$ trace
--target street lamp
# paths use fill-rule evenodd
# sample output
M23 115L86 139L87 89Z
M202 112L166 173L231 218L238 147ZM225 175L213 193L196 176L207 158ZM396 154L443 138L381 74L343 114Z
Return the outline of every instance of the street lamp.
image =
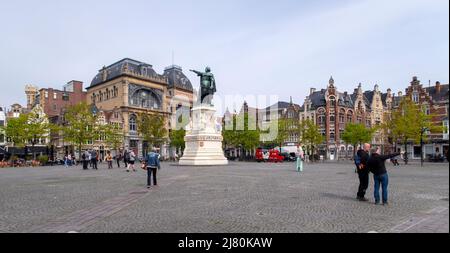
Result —
M423 139L423 135L427 130L428 132L428 128L424 127L422 127L421 130L420 140L421 148L421 167L423 167L424 160L423 155L424 151L423 153L423 144L424 146Z

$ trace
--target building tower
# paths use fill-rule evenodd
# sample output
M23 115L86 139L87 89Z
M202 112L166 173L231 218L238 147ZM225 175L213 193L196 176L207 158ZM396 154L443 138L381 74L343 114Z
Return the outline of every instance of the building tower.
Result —
M30 84L25 86L25 91L27 98L27 109L31 110L33 107L35 103L35 98L38 91L38 89L37 87Z

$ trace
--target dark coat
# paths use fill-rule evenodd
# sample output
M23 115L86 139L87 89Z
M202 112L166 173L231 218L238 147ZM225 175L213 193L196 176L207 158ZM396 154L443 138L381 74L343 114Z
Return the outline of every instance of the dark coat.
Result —
M386 173L387 173L385 163L387 159L390 159L399 155L401 154L397 153L396 153L388 155L380 155L376 153L375 152L369 159L367 165L368 169L375 175L382 175Z
M369 154L365 151L361 149L362 150L358 150L357 154L360 158L361 163L362 167L362 169L358 169L358 173L369 173L369 169L368 169L367 165L369 158Z

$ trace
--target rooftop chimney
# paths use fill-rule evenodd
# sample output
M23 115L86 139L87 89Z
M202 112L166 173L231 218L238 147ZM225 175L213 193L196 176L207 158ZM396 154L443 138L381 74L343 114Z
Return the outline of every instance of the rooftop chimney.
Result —
M310 95L312 95L316 90L316 88L310 88Z
M436 86L436 93L440 93L441 89L441 85L439 81L437 81L436 84L435 88Z

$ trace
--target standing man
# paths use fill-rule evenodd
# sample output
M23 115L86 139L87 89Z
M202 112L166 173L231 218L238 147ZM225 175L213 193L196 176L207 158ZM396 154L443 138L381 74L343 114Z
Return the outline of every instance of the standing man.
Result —
M125 150L124 148L123 156L125 167L126 168L128 167L129 157L129 153L128 146Z
M88 160L87 152L83 152L82 154L82 158L83 170L87 170L88 169L87 165L88 167L88 162L87 158Z
M355 160L355 164L356 166L360 184L359 185L357 195L357 199L361 201L368 201L368 199L364 197L369 184L369 170L367 166L367 163L369 159L369 153L371 146L370 144L366 143L363 145L363 149L358 150L354 160Z
M91 157L91 161L93 168L93 169L98 170L97 163L97 159L98 155L96 151L94 150L93 149Z
M382 197L383 205L388 205L388 174L385 165L386 160L394 157L399 155L399 153L396 153L388 155L380 155L380 148L374 149L370 158L368 162L368 167L370 171L374 174L374 192L375 204L379 204L380 202L379 188L382 187Z
M122 153L120 150L116 155L116 159L118 168L120 168L120 162L122 159Z
M150 189L151 187L151 176L153 173L153 184L156 188L157 187L157 183L156 172L161 168L160 164L159 155L156 149L152 148L151 152L148 153L144 162L146 166L144 166L147 171L147 188Z

